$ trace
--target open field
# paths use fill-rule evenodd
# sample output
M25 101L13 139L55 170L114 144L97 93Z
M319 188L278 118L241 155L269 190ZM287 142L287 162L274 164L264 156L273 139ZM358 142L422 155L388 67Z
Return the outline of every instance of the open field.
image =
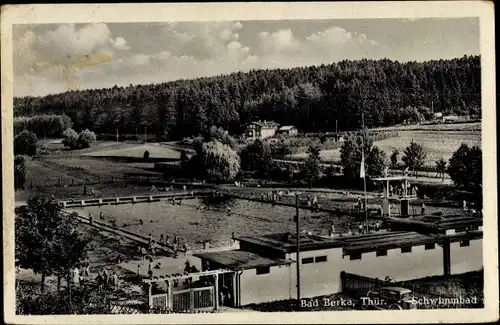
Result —
M180 159L180 152L172 149L168 147L157 144L141 144L143 145L128 146L116 149L94 151L81 154L85 156L104 157L125 157L142 158L145 151L149 151L150 155L150 158L157 158Z
M133 163L131 164L97 159L73 157L75 158L63 159L46 159L47 162L62 169L75 169L80 170L84 173L88 173L92 175L99 175L105 177L122 177L128 173L134 173L155 174L157 173L146 170L148 168L153 168L153 163Z
M481 131L442 131L430 130L428 131L399 131L397 137L376 141L374 144L384 151L389 157L394 148L400 152L399 158L399 162L402 162L401 158L404 150L410 143L412 139L416 142L423 145L427 152L426 165L430 166L434 166L436 161L441 158L445 159L446 161L450 159L454 151L458 149L462 142L472 145L481 145ZM320 155L323 161L336 162L340 161L340 148L336 149L321 151ZM308 155L304 152L290 156L296 159L306 159Z
M413 131L421 130L444 131L481 131L482 127L481 122L471 122L469 123L462 123L452 124L450 123L446 124L442 123L438 124L427 124L409 125L405 126L401 125L397 125L388 127L374 128L370 131L406 131L415 130Z

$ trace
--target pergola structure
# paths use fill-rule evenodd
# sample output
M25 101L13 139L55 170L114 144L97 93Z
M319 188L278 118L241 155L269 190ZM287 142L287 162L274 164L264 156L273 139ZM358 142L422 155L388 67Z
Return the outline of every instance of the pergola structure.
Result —
M409 184L408 181L408 177L406 174L402 176L387 176L387 172L384 177L374 178L373 181L379 181L383 183L384 189L383 207L382 212L384 217L391 217L390 199L397 199L400 201L401 211L400 215L403 217L407 217L409 214L409 204L410 200L415 199L417 195L412 195L408 193ZM393 195L390 190L390 182L397 182L402 183L403 191L402 195Z
M211 309L215 310L219 309L219 275L229 273L234 273L234 270L226 269L213 270L200 272L188 273L172 276L168 275L144 279L143 282L149 285L148 298L149 308L152 310L156 309L165 310L179 310L183 311L206 310ZM179 289L175 285L180 281L185 281L203 277L212 277L214 281L213 285L202 287L190 287ZM166 284L166 293L152 294L152 287L154 283L160 284Z

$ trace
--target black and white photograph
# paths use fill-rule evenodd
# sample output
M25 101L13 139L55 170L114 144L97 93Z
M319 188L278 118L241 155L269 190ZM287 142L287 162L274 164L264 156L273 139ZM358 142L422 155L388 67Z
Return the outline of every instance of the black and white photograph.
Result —
M50 7L12 6L2 9L2 46L2 79L9 85L2 89L3 202L4 260L6 299L13 323L29 316L71 317L116 315L102 323L131 319L136 323L158 314L174 323L186 316L198 323L213 319L226 322L282 316L292 321L327 322L365 317L368 322L379 322L380 311L401 310L384 321L416 322L422 310L434 310L434 321L454 317L455 322L498 319L495 86L494 71L493 4L482 2L443 3L421 16L422 5L390 3L372 4L371 11L349 3L321 3L325 10L314 9L314 4L256 3L227 4L233 9L217 11L217 4L166 4L141 8L142 4L65 6ZM319 11L316 19L305 8ZM31 18L20 13L39 13Z

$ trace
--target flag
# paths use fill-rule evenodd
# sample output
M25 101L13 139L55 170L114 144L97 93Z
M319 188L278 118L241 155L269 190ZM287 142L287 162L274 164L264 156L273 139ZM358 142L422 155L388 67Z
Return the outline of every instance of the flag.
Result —
M360 171L360 178L365 178L365 170L364 153L362 149L362 157Z

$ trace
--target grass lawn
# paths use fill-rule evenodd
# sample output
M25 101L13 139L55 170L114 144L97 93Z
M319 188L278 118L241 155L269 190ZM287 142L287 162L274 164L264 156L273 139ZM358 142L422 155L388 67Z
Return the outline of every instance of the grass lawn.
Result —
M387 139L376 141L374 144L384 151L389 157L393 150L396 149L400 152L399 161L402 162L403 151L410 143L412 139L416 142L423 145L427 152L426 165L431 166L435 165L436 160L442 158L448 161L451 157L454 151L458 149L463 141L469 145L481 145L481 131L442 131L430 130L428 131L399 131L399 136ZM328 161L340 161L340 148L336 149L321 151L320 155L323 160ZM294 158L307 158L305 151L291 156Z
M150 155L150 158L161 158L180 159L180 152L172 149L168 147L155 144L143 144L130 147L118 148L120 149L103 150L84 153L82 155L86 156L103 157L131 157L142 158L145 151L149 151Z

